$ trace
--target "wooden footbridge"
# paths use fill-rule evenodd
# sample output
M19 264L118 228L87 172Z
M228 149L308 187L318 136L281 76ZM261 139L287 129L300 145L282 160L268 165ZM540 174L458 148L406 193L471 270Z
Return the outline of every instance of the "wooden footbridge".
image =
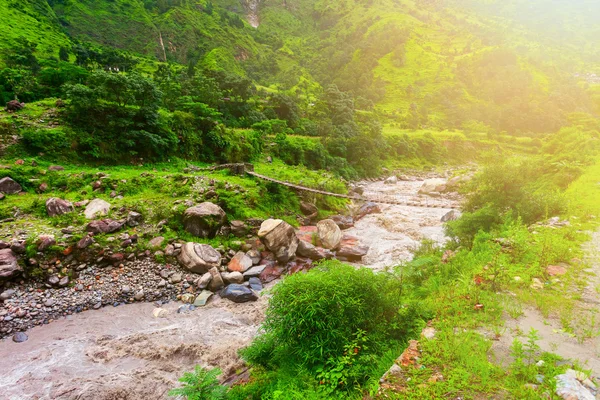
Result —
M327 196L347 199L359 202L370 202L379 204L383 204L425 208L456 209L461 208L457 202L442 201L425 196L372 196L350 195L329 192L307 187L276 179L256 173L252 164L244 163L246 164L239 163L235 164L223 164L203 169L205 170L219 170L228 169L237 175L248 175L258 179L273 183L290 188L297 191L312 193Z

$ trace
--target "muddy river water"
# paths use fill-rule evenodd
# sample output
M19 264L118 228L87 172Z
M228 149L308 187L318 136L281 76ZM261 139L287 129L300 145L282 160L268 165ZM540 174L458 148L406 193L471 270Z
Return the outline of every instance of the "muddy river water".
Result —
M165 318L154 318L153 312L155 305L148 303L132 304L76 314L49 324L35 327L28 332L29 340L18 344L9 339L0 342L0 399L128 399L164 399L183 372L192 370L196 364L221 368L226 375L234 372L243 365L237 357L237 351L248 344L258 331L268 300L264 295L255 303L236 304L217 298L204 307L191 312L177 313L180 304L174 302L164 306L170 312ZM410 258L412 249L424 239L430 239L441 244L445 239L441 218L451 209L385 205L381 205L382 213L367 215L344 233L358 237L370 249L363 263L377 271ZM404 197L416 195L424 181L416 180L387 185L382 182L369 182L364 185L366 196L380 195Z

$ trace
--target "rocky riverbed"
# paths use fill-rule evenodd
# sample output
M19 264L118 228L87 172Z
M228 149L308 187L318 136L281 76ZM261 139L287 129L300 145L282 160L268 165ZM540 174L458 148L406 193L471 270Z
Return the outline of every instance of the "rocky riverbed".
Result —
M4 302L0 308L0 330L7 338L0 343L0 391L10 399L84 399L115 399L164 398L168 389L175 386L177 378L197 364L222 368L227 376L242 367L236 351L248 344L259 328L267 303L267 296L259 296L258 301L238 304L224 298L224 292L205 290L212 280L225 279L219 286L239 284L239 291L254 289L254 293L260 292L262 284L270 285L285 271L292 273L310 268L311 259L335 257L366 265L378 270L410 258L412 250L425 238L441 243L445 240L442 219L447 218L456 197L436 194L436 201L449 208L430 208L409 206L356 204L356 218L336 220L337 225L346 228L339 234L334 224L322 223L312 226L310 222L297 233L299 240L290 238L285 225L273 221L257 234L268 248L257 254L257 244L247 246L249 252L224 254L226 270L209 277L206 250L174 243L169 251L177 251L179 263L158 263L146 253L123 259L109 265L83 264L78 268L76 280L68 285L16 282L3 289ZM400 198L407 196L423 204L431 196L419 193L424 183L422 178L364 183L359 188L366 196L383 195ZM333 251L326 249L329 241L342 243ZM276 267L273 257L286 264L285 268ZM317 248L311 245L315 235L320 238ZM283 247L279 241L282 236L290 239ZM253 273L254 283L241 273ZM191 273L191 267L200 268L201 274ZM295 253L299 257L289 262Z

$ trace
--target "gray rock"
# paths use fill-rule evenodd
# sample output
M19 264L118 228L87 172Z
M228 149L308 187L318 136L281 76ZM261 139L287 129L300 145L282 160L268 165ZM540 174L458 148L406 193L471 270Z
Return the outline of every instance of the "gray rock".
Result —
M309 258L309 259L313 260L330 259L334 257L334 254L329 250L317 247L310 243L300 240L299 243L296 254L301 257Z
M174 274L173 274L170 279L171 283L176 284L176 283L180 283L183 279L182 274L178 273Z
M21 185L9 177L5 177L1 179L0 180L0 192L6 194L16 194L22 191L22 189Z
M0 249L0 281L10 279L16 276L22 272L22 268L19 266L18 261L15 254L12 249Z
M236 221L231 221L230 226L230 230L233 235L237 237L244 237L248 234L249 230L246 224L242 221Z
M17 343L21 343L27 341L28 339L28 335L23 332L18 332L13 335L12 340Z
M137 212L131 211L128 213L127 220L127 225L131 227L135 227L141 224L143 220L143 215Z
M93 219L98 216L103 216L107 215L110 209L111 205L107 202L101 199L94 199L87 205L84 214L87 219Z
M257 294L249 288L245 286L237 284L230 284L220 292L220 297L228 299L236 303L243 303L251 301L256 301L258 298Z
M196 286L200 289L204 289L207 288L212 279L212 276L210 272L206 272L202 277L198 279L194 282Z
M246 255L252 260L253 265L257 265L259 264L261 259L261 255L260 251L256 250L257 249L254 249L247 251Z
M258 277L263 271L267 266L268 265L260 265L253 267L243 273L244 278Z
M38 245L37 249L40 253L44 251L50 247L55 245L56 244L56 240L54 236L52 235L42 235L38 237L37 244Z
M559 375L555 377L556 381L556 394L566 400L595 400L596 398L589 389L584 386L577 377L577 371L570 370L563 374Z
M181 252L178 257L178 260L181 265L188 270L195 273L204 274L214 267L217 267L221 265L221 254L209 245L189 242L182 246Z
M3 301L7 300L13 297L13 295L17 292L13 289L7 289L0 294L0 300Z
M259 278L255 277L253 277L249 279L249 284L251 289L256 292L260 292L263 288L262 282L261 282Z
M389 185L394 185L398 183L398 178L394 175L395 176L391 176L386 179L385 178L384 184Z
M60 278L58 285L61 287L66 287L69 283L69 278L67 276L63 276L65 277Z
M74 207L72 203L68 201L62 199L56 198L51 198L46 201L46 206L47 214L51 217L62 215L73 212L74 211Z
M273 252L277 260L281 263L286 263L295 255L298 245L298 239L292 226L282 220L274 219L270 219L263 222L258 233L258 236L268 249Z
M189 208L184 212L183 221L185 230L196 237L205 238L213 238L226 221L226 214L218 205L208 202L204 202L197 206Z
M456 220L459 216L458 212L454 211L456 210L452 210L447 213L441 218L441 222L445 223L451 221Z
M136 301L140 301L144 299L145 295L144 291L142 290L141 290L136 293L135 292L134 298Z
M153 238L149 241L148 246L152 249L157 249L161 247L165 239L161 236Z

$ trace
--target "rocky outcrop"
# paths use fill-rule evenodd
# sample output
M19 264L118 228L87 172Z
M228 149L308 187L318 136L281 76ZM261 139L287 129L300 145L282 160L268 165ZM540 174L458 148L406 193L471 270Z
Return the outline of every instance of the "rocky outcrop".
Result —
M88 203L84 212L84 214L87 219L93 219L99 216L103 216L107 215L110 209L111 205L107 202L101 199L97 198Z
M317 223L317 229L319 240L323 248L328 249L337 249L339 246L342 238L342 234L340 229L334 221L330 219L326 219L321 221Z
M225 212L217 205L209 202L205 202L197 206L188 208L184 213L183 220L185 230L196 237L205 238L213 238L219 230L225 223L227 218Z
M22 269L19 265L15 253L10 249L7 248L0 250L0 281L9 279L13 278L21 273Z
M6 194L16 194L22 191L22 189L21 185L9 177L5 177L1 179L0 180L0 192Z
M46 206L47 214L52 217L69 213L73 212L74 210L73 204L70 202L62 199L56 198L51 198L46 201Z
M298 245L298 239L292 226L282 220L276 219L270 219L263 222L258 233L258 236L267 248L274 253L276 259L281 263L286 263L295 255Z
M243 303L251 301L256 301L258 298L257 294L254 291L247 287L239 284L230 284L220 292L220 297L228 299L236 303Z
M178 260L181 265L188 270L195 273L202 274L209 272L212 268L220 266L221 262L221 254L209 245L189 242L182 246L181 251L178 257Z

